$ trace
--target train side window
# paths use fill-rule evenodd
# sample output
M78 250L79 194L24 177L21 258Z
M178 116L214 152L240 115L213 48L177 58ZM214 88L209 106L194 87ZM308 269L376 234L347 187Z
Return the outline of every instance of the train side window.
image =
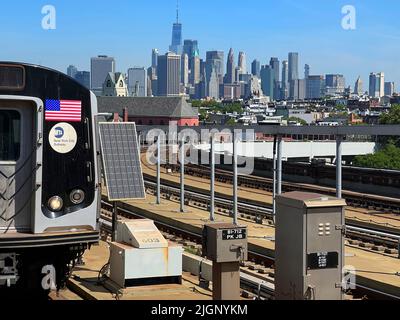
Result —
M21 117L19 111L9 110L0 110L0 161L17 161L20 155L21 135Z

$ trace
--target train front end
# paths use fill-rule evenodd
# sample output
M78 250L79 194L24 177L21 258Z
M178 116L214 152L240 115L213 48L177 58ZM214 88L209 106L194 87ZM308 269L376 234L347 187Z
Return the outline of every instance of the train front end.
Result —
M52 274L52 283L62 286L70 268L90 245L97 242L99 237L98 220L99 216L100 187L98 171L98 149L95 121L97 110L96 97L87 89L64 74L42 67L18 63L0 62L0 287L44 288L43 277Z

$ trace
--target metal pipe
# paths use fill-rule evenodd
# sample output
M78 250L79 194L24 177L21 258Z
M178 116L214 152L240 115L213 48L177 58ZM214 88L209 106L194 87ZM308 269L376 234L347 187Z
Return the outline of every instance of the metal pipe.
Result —
M237 158L237 152L238 154L237 146L238 148L237 143L236 135L234 132L233 141L233 223L238 226L238 177Z
M160 188L161 184L161 142L160 137L158 137L157 144L157 193L157 197L156 204L159 205L161 204L161 192Z
M180 170L180 211L181 213L185 212L184 204L185 198L185 183L184 179L185 169L185 143L184 139L182 139L181 144Z
M112 224L112 231L111 236L112 242L115 242L117 238L117 228L118 212L117 202L115 200L113 203Z
M337 198L342 198L342 144L343 138L341 135L337 135L336 140L336 194Z
M276 216L276 197L277 181L276 182L277 175L277 171L276 173L277 167L276 151L277 145L277 136L274 136L273 151L273 220L275 224Z
M282 137L280 134L277 139L277 193L279 196L282 192L282 160L283 142Z
M215 221L215 139L213 134L211 137L210 155L211 157L211 162L210 166L211 172L210 193L210 221Z

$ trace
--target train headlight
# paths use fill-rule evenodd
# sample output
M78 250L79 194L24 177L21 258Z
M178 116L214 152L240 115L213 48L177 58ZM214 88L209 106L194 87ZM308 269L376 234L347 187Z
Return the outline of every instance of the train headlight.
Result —
M70 194L70 200L73 204L77 205L82 203L83 202L85 198L85 194L83 190L78 189L74 189Z
M58 196L54 196L50 198L48 202L48 206L53 212L57 212L61 210L63 206L63 200Z

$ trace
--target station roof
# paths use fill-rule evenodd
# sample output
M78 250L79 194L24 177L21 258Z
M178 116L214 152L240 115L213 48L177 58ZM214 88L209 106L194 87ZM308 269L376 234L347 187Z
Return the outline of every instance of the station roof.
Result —
M99 113L117 113L122 115L124 108L127 108L129 116L146 117L159 117L182 118L197 118L198 116L196 107L195 108L182 97L97 97Z

